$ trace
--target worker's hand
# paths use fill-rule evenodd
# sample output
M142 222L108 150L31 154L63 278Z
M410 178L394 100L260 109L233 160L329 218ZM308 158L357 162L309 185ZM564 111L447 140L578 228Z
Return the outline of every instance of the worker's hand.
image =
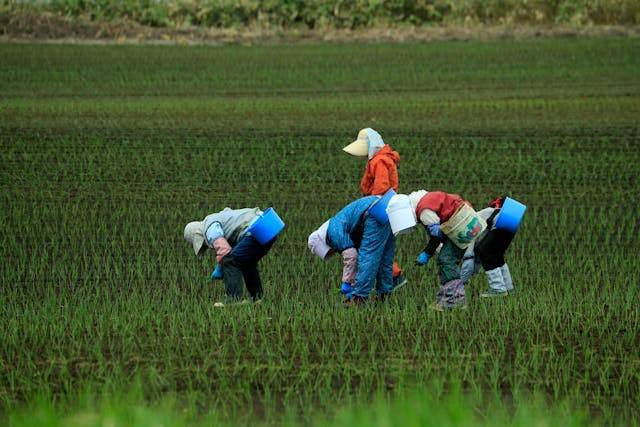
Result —
M416 265L421 266L423 266L427 264L430 258L430 257L427 253L423 251L418 256L416 260Z
M219 263L211 274L211 280L221 280L223 279L223 275L221 266Z
M349 296L353 289L350 283L346 282L343 282L341 286L340 292L343 294Z
M443 234L440 228L440 224L433 224L429 226L428 225L429 233L430 235L437 238L441 239L443 238Z

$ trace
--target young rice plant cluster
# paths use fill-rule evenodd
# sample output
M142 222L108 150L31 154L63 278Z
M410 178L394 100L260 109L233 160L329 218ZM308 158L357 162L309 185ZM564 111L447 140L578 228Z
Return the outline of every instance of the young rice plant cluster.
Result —
M38 415L55 424L57 410L76 410L96 425L111 417L147 425L158 412L116 409L130 392L141 405L161 405L180 423L186 410L190 418L272 423L334 416L365 425L388 418L413 426L430 417L481 423L507 419L524 424L522 412L536 414L531 398L560 412L584 421L580 414L614 423L628 423L639 415L640 346L637 200L640 195L640 45L633 39L539 40L513 42L242 47L205 47L0 45L0 241L0 412L20 426ZM505 193L523 201L530 208L507 256L519 294L488 302L477 297L487 280L478 274L467 287L472 299L467 311L442 314L426 310L438 287L434 263L420 270L412 264L425 242L421 232L397 238L397 258L410 283L384 304L352 310L338 310L339 261L321 262L306 250L306 235L356 197L364 162L340 151L364 127L374 127L400 154L400 192L422 189L460 193L478 207ZM222 311L212 308L223 289L209 280L214 257L196 258L181 236L184 224L226 207L275 206L288 226L261 265L266 294L263 305ZM376 396L374 417L359 416ZM389 412L416 415L411 419L389 417ZM102 406L86 397L108 396Z

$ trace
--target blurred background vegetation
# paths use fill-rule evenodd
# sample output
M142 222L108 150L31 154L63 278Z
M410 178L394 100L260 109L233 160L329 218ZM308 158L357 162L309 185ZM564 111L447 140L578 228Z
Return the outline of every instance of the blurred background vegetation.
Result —
M165 28L202 27L214 28L327 29L353 29L379 27L386 28L409 26L530 24L534 25L565 24L578 26L595 25L635 25L640 23L640 0L118 0L46 0L40 1L0 0L0 13L6 17L18 13L49 13L74 18L80 17L98 22L125 19L146 26Z

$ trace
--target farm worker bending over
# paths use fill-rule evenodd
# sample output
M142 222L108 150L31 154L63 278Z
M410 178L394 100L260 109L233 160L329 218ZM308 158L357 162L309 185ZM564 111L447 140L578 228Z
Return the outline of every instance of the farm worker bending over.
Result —
M487 228L467 249L464 255L461 271L461 279L466 283L470 280L471 276L479 271L481 265L484 269L488 280L489 289L481 294L481 297L505 296L515 291L511 274L504 258L506 252L515 234L507 230L497 229L495 225L505 197L492 201L487 208L477 212L487 223Z
M425 249L418 257L417 261L418 265L425 265L433 254L440 243L443 243L438 256L440 287L436 297L436 303L430 307L438 311L466 306L464 283L460 276L460 264L466 249L482 231L486 225L473 209L470 204L458 195L450 194L440 191L429 192L422 190L409 194L409 201L418 221L424 225L431 240Z
M392 267L395 248L395 241L388 223L382 224L368 214L369 209L381 198L377 196L366 196L349 204L341 210L332 218L309 236L308 244L311 251L325 260L332 254L336 252L342 253L343 261L342 290L346 296L345 305L365 303L370 294L375 281L378 295L383 298L393 290Z
M275 240L263 245L247 232L248 227L256 221L262 213L258 207L254 208L234 209L226 208L220 212L211 214L205 217L203 221L196 221L188 223L184 230L184 239L191 244L196 255L201 255L208 249L215 250L216 256L222 275L225 287L225 302L216 302L215 307L223 307L227 304L242 302L243 293L242 278L253 302L261 300L263 292L262 285L257 265L261 258L266 255Z
M380 134L373 129L366 128L359 131L357 138L354 142L343 148L344 151L355 156L368 157L368 161L366 165L364 175L360 182L360 188L363 195L382 195L391 189L397 192L399 183L398 177L397 166L400 160L400 155L384 142ZM407 282L399 266L394 261L393 266L393 277L394 287L400 287L406 284Z

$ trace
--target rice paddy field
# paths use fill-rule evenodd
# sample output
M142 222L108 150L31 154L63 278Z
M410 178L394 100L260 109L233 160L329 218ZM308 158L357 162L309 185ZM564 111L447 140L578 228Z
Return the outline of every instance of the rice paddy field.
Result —
M404 44L193 47L0 44L0 420L11 425L254 425L258 424L355 425L638 425L640 412L640 223L640 41L610 38ZM467 287L469 309L444 314L428 310L437 289L436 264L418 268L412 262L425 244L422 231L397 238L397 258L410 282L385 303L352 309L339 308L340 261L321 262L306 249L307 234L359 195L358 184L365 162L340 151L364 127L374 127L400 154L400 191L441 190L461 194L478 207L506 193L529 205L525 220L507 255L518 294L484 301L478 294L487 286L484 274L476 275ZM196 258L181 234L185 224L226 207L274 206L288 226L261 265L266 297L261 305L214 309L224 287L209 280L215 257Z

